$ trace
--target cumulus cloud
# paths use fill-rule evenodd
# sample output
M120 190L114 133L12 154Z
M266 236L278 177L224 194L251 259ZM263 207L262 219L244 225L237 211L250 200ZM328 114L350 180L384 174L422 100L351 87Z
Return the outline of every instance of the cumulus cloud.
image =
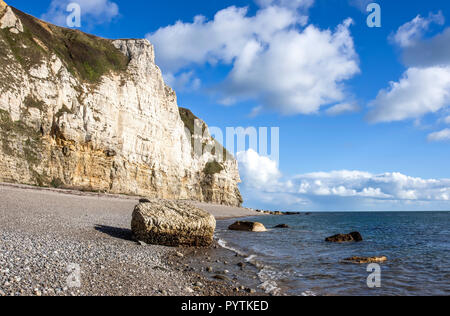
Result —
M429 113L435 113L450 106L450 67L431 67L429 68L409 68L399 82L392 82L389 89L380 91L377 97L371 104L374 108L369 114L368 119L373 122L389 122L415 118L419 118Z
M416 177L412 177L396 172L392 173L374 174L369 172L344 170L328 172L320 172L304 174L291 177L284 177L278 169L276 162L261 156L253 150L237 154L237 158L243 181L242 189L249 201L258 205L258 201L288 209L311 207L319 210L338 209L349 207L360 210L361 206L370 206L380 210L393 206L407 206L412 202L418 207L440 203L449 207L450 197L450 179L424 179Z
M428 140L434 142L445 141L449 141L450 139L450 128L449 130L448 128L438 132L432 133L428 136Z
M436 23L434 24L442 25L445 23L445 19L441 12L436 14L430 13L428 17L424 18L420 15L419 15L411 21L403 25L398 29L396 33L391 36L391 40L395 43L401 47L410 47L416 44L420 40L421 40L426 32L429 28L431 24Z
M66 19L69 13L66 10L69 3L78 3L81 8L82 19L81 21L82 25L87 24L99 24L111 22L111 20L119 15L119 7L115 2L107 0L52 0L47 12L41 16L42 19L61 26L66 26Z
M354 103L343 103L337 104L333 106L326 110L326 114L330 116L335 116L340 115L346 113L356 112L360 110L360 108L357 103L352 102Z
M212 21L202 16L195 17L193 23L185 23L180 21L173 25L162 28L146 37L156 46L158 61L164 72L176 75L193 67L208 64L214 66L221 64L230 66L231 70L226 79L217 88L227 105L249 99L256 101L264 108L274 109L285 114L306 114L317 113L323 106L344 101L347 97L344 82L359 73L358 57L354 49L354 43L350 33L351 19L346 20L334 30L322 30L312 25L304 26L305 20L301 13L281 5L281 1L264 1L264 6L253 16L249 16L247 8L230 7L218 12ZM297 1L297 5L306 5L313 1Z
M353 198L358 197L382 200L395 200L399 201L403 200L422 201L450 201L450 179L437 180L433 179L424 179L411 177L398 173L386 173L377 175L365 172L357 171L334 171L327 173L324 172L301 175L294 178L299 187L298 193L312 197L317 196L332 196Z
M399 28L396 33L391 36L391 40L402 49L403 60L408 68L398 82L391 82L389 88L381 90L376 99L371 102L373 109L369 114L368 119L373 122L385 122L400 121L408 119L417 119L429 114L442 115L450 104L450 28L429 39L424 39L426 33L433 23L440 25L444 24L444 18L441 12L435 14L431 14L426 18L419 16Z
M278 184L278 180L280 179L281 175L276 162L267 157L261 156L255 151L251 148L249 151L237 153L236 158L239 164L239 168L241 176L245 180L247 185L256 188L267 188Z

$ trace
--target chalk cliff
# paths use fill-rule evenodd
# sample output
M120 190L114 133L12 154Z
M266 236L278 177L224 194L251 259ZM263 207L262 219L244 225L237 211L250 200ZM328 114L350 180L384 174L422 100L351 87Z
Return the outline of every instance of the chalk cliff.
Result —
M193 154L192 138L186 133L186 129L192 129L194 116L189 110L178 108L176 93L165 84L160 69L156 66L153 46L146 40L125 39L121 40L106 40L74 30L58 27L41 21L5 4L0 0L0 182L7 182L137 195L169 199L190 199L236 206L243 202L237 185L240 181L237 163L233 158L222 162L216 162L215 153ZM205 144L215 145L215 140L207 134L201 141Z

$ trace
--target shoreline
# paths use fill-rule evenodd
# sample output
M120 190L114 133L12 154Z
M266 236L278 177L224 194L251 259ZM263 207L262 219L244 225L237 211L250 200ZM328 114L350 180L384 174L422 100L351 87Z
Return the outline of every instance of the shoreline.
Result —
M110 199L129 200L138 202L140 198L145 198L144 196L140 196L117 194L98 192L86 191L82 191L74 189L57 188L47 187L41 187L22 184L7 183L0 182L0 188L4 187L8 188L35 191L49 192L58 194L82 197L92 197ZM225 220L268 215L247 208L241 207L236 207L196 201L190 200L182 200L193 204L193 205L210 213L218 220Z
M185 248L173 248L151 245L141 246L132 239L132 233L129 228L133 209L140 197L134 197L47 188L38 188L22 185L0 183L0 296L100 296L104 295L183 296L242 296L267 295L258 291L257 269L249 265L243 268L237 265L245 259L220 246L217 240L213 247L205 249ZM216 218L220 220L256 216L251 210L213 205L208 205ZM67 283L69 275L67 269L69 264L77 264L80 268L81 287L68 288Z

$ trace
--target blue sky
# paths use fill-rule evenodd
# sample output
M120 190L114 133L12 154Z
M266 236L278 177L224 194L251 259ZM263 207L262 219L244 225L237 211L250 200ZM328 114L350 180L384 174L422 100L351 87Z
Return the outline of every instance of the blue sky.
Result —
M82 30L109 38L149 38L156 47L157 60L166 78L177 90L180 106L188 107L211 126L224 127L280 127L280 165L275 167L270 160L252 152L240 155L243 183L241 188L248 207L302 210L450 210L450 99L450 56L446 30L450 23L450 2L443 0L415 1L399 0L393 1L377 0L381 7L382 28L368 28L365 7L371 0L336 0L174 1L78 0L82 9ZM37 17L58 21L68 0L40 1L8 0L7 3ZM230 21L237 25L229 29Z

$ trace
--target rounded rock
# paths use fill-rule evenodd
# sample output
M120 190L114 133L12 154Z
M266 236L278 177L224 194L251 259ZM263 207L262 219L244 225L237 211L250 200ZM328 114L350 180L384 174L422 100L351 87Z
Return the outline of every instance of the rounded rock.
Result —
M135 237L140 241L150 244L174 247L184 246L187 247L209 247L213 242L213 238L216 225L216 220L211 214L188 203L164 200L154 200L149 203L141 203L136 206L133 213L131 227Z

